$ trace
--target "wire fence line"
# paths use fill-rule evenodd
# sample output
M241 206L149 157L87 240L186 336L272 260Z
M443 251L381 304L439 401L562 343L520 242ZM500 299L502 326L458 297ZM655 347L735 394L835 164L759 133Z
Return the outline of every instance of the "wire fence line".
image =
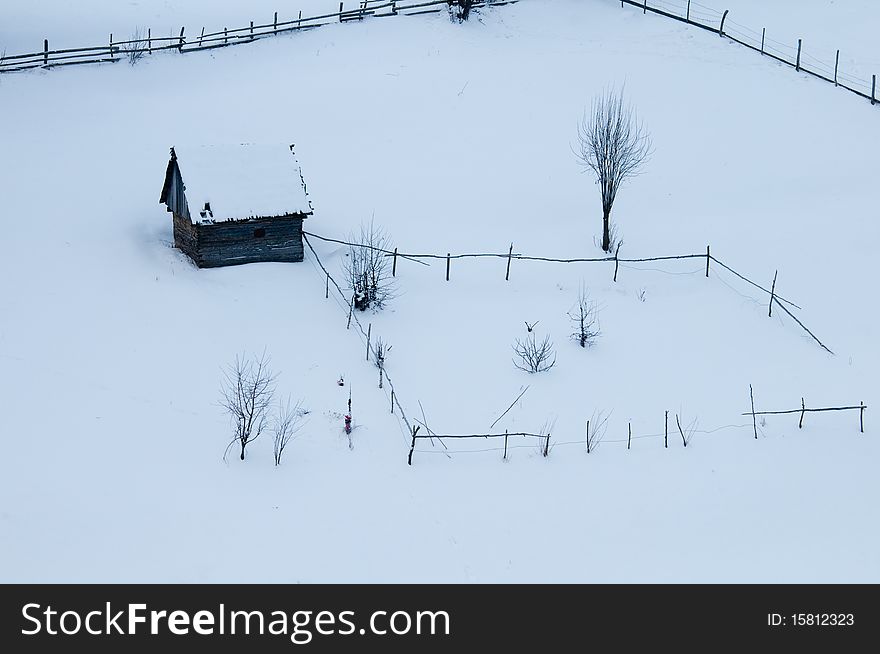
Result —
M613 279L616 283L620 264L683 260L705 260L705 276L709 278L711 265L715 263L738 278L764 293L768 296L768 313L771 318L773 306L778 306L815 342L828 353L834 355L833 351L827 346L790 309L803 310L800 306L780 295L776 290L776 278L769 289L745 276L713 255L709 245L704 253L631 258L619 257L620 247L612 256L584 258L562 258L538 256L529 256L514 252L512 242L507 252L495 253L488 252L456 254L410 253L400 252L397 248L390 250L368 245L323 236L303 230L304 236L353 248L363 248L378 252L393 259L392 270L396 276L398 258L426 265L431 265L422 259L446 261L446 281L451 280L451 261L472 258L495 258L507 260L505 280L509 280L512 261L521 261L571 264L586 263L599 263L614 264Z
M784 43L768 37L766 28L762 28L760 32L750 27L737 23L731 19L729 10L720 11L690 0L621 0L621 7L628 5L642 10L645 15L649 12L709 31L781 63L840 87L870 101L872 105L877 105L877 75L873 74L867 79L854 73L841 70L840 59L841 50L837 49L834 53L826 53L826 58L815 57L803 48L803 39L798 39L796 43Z
M303 16L301 10L295 19L280 20L277 10L271 22L250 22L248 26L220 30L206 33L203 26L199 34L187 34L184 25L177 34L166 36L154 36L148 27L145 38L138 30L132 38L120 40L111 33L107 45L50 50L48 38L43 40L43 50L28 53L4 55L0 58L0 73L82 64L112 63L124 60L135 61L143 56L161 52L176 51L181 53L205 50L252 42L258 39L310 29L326 25L390 16L438 13L459 4L459 0L356 0L348 5L355 4L354 8L346 9L344 0L336 12L313 16ZM473 8L513 4L521 0L475 0Z

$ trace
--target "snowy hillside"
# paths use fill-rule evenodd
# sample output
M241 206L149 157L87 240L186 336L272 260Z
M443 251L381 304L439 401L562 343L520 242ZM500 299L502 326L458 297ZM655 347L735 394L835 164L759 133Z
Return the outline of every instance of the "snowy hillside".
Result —
M156 56L138 63L6 75L0 78L0 176L4 253L0 260L0 394L5 409L0 480L0 581L880 581L876 420L879 350L875 340L879 109L862 100L704 32L602 0L530 0L485 11L461 26L439 15L366 20L204 53ZM552 430L548 458L531 441L517 440L504 462L499 440L421 441L408 467L409 433L365 356L365 344L340 301L325 298L325 276L307 247L306 262L198 270L172 246L171 218L158 202L170 147L176 143L293 142L314 209L305 230L343 241L372 217L403 253L492 252L563 258L599 257L600 194L571 154L578 121L595 94L621 84L652 135L655 151L643 174L624 186L612 212L629 258L706 252L768 287L778 270L777 292L802 307L796 315L836 353L830 356L780 310L767 317L767 296L713 263L707 280L704 259L620 265L616 283L613 264L524 261L493 258L452 260L447 283L445 260L397 261L397 296L384 311L359 316L364 326L393 345L386 364L409 421L424 420L436 434L483 433L528 388L492 432ZM267 352L282 392L304 400L308 422L276 469L268 437L252 443L246 461L221 459L231 433L218 401L222 370L238 354ZM868 23L822 1L801 12L790 30L834 49L837 35L859 42ZM139 15L146 2L67 24L74 46L108 25L181 21L171 2ZM556 343L557 366L532 376L513 367L511 346L534 323ZM589 350L570 341L569 313L582 286L598 303L602 335ZM748 386L760 411L867 403L863 435L856 411L809 414L800 430L797 415L767 416L753 433ZM738 2L749 24L788 27L785 8L799 3ZM312 238L320 261L341 281L346 247ZM602 412L609 416L605 443L586 454L584 422ZM671 429L668 449L662 439L665 411L696 429L687 449ZM351 449L341 427L350 390L355 424ZM249 20L224 7L210 23ZM872 40L863 40L860 61L877 61ZM230 553L244 540L254 554L243 561ZM863 17L880 18L874 3L859 2ZM36 19L19 14L39 41Z

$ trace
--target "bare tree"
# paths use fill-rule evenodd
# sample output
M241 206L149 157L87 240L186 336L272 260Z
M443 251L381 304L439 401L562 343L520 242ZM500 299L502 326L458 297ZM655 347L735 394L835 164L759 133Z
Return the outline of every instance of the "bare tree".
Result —
M620 186L627 179L640 173L652 152L650 137L630 105L624 100L622 91L611 90L594 99L590 112L585 112L578 127L578 146L575 153L582 166L595 174L597 183L600 187L603 210L603 225L602 250L611 252L611 235L610 214Z
M387 254L390 249L390 239L384 230L376 226L372 221L367 225L361 225L359 233L350 235L349 241L357 244L350 246L343 266L349 290L353 293L353 307L364 312L368 307L382 308L387 301L393 297L393 280L390 273Z
M273 400L275 389L275 377L270 370L268 357L265 352L259 357L246 358L236 355L235 363L226 368L221 388L221 405L229 415L234 431L234 437L230 442L224 454L224 460L230 448L237 442L240 447L240 459L244 461L246 445L257 439L267 426L269 408Z
M144 41L143 33L141 29L137 29L130 38L128 43L125 44L121 49L125 54L130 65L135 65L147 54L148 48Z
M577 342L583 348L592 346L600 334L598 323L598 307L596 303L589 298L588 291L582 286L579 292L577 304L573 311L568 312L568 315L575 327L575 331L571 334L571 338Z
M301 399L292 405L289 395L285 400L279 402L276 416L272 425L274 458L276 466L280 465L283 452L290 440L296 437L302 426L302 419L307 412L303 409Z
M590 419L586 423L586 433L585 437L586 449L588 454L595 450L599 445L604 437L607 430L607 423L612 413L601 410L592 414Z
M547 371L555 365L556 356L552 342L547 334L539 344L536 339L535 333L531 332L524 340L517 339L513 348L518 359L513 360L515 367L530 373L535 373Z
M379 371L379 389L383 388L383 380L385 361L387 355L393 347L389 345L380 337L376 340L375 351L375 363Z

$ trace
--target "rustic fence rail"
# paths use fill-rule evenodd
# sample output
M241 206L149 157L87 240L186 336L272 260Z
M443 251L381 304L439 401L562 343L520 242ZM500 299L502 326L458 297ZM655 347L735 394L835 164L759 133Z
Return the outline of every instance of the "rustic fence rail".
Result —
M433 431L428 425L421 402L422 420L410 420L401 402L398 388L383 366L385 384L378 387L388 395L391 413L396 413L406 430L404 434L408 448L407 462L411 467L414 454L442 454L450 458L452 454L503 451L502 459L507 460L509 450L535 445L509 445L510 438L536 439L542 456L547 457L553 448L577 445L585 447L587 455L593 452L603 443L626 443L626 449L630 450L634 441L663 438L663 448L668 450L670 434L686 448L696 434L712 434L723 430L753 428L758 439L757 416L800 413L799 428L803 426L805 413L859 410L860 432L864 433L864 415L867 405L861 401L859 405L807 408L803 397L800 409L776 411L756 411L754 403L754 394L750 386L751 411L741 415L752 417L752 424L726 425L706 430L698 429L696 419L683 426L680 414L673 414L674 424L670 419L670 412L666 410L663 421L664 431L655 433L633 434L632 423L628 421L626 438L606 439L608 413L601 412L586 421L585 437L579 440L551 442L552 425L542 428L541 433L527 432L491 432L493 428L526 393L528 386L519 393L516 398L492 424L489 432L466 434L444 434ZM352 299L324 265L310 241L310 237L351 247L366 247L390 256L403 257L397 249L391 251L304 232L304 240L325 283L325 298L330 299L332 286L334 299L347 315L347 330L354 321L356 332L366 345L366 360L375 362L379 354L375 341L371 340L371 324L365 328L353 309ZM473 439L503 439L503 443L497 447L450 450L443 440L468 440ZM560 259L540 257L519 257L526 260L564 262L615 262L624 260L612 257L581 259ZM707 254L642 258L632 261L648 261L702 258L719 263L707 247ZM480 253L458 255L458 258L479 257L511 257L513 250L512 245L506 254ZM775 294L775 282L770 291L736 273L738 277L771 295L771 301L782 302ZM427 265L418 258L446 258L440 254L405 255L412 261ZM418 442L427 440L434 444L435 438L443 449L417 449ZM721 264L725 269L735 272L726 265Z
M442 12L445 8L459 5L457 0L431 0L419 2L415 0L357 0L355 8L345 10L345 2L340 2L336 12L304 17L300 11L297 18L279 21L277 10L271 22L258 23L252 20L246 27L228 28L206 33L203 26L199 35L187 35L183 26L178 35L156 36L148 28L146 38L132 38L125 40L114 40L112 32L107 45L76 48L50 49L48 39L43 40L43 50L35 52L0 56L0 73L82 64L111 63L165 51L192 52L251 42L263 38L319 27L324 25L399 15L416 15ZM474 7L504 6L521 0L476 0Z
M776 275L770 289L748 278L714 256L708 245L705 253L629 258L619 256L619 247L613 256L582 258L561 258L538 256L530 256L513 252L513 243L507 252L491 253L469 253L455 254L411 253L401 252L397 249L389 250L368 245L327 237L304 231L304 235L327 242L381 252L384 256L393 258L392 271L396 275L398 258L426 265L431 265L422 259L445 261L445 281L450 281L451 261L472 258L498 258L506 261L505 280L509 280L512 261L523 261L570 264L585 263L603 263L614 264L613 281L617 281L619 263L638 263L681 260L702 260L706 261L705 276L710 277L711 263L717 264L737 277L769 296L768 303L782 308L804 332L824 350L830 354L835 355L789 308L801 310L800 306L780 295L776 290Z
M762 28L760 32L735 22L729 15L729 10L720 11L692 0L621 0L621 7L627 5L641 10L645 15L649 12L711 32L778 62L842 88L870 101L873 106L878 103L875 73L869 79L842 70L840 64L841 49L837 49L831 61L830 52L827 61L811 55L804 49L804 40L800 37L796 43L785 43L768 38L766 28Z

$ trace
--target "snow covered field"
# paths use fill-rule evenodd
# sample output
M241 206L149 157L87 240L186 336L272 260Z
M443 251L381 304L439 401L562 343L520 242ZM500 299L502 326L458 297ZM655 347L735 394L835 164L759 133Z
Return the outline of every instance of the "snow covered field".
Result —
M457 26L442 16L395 18L341 25L206 53L158 56L143 62L5 76L0 81L0 190L5 250L0 260L0 393L5 411L0 479L0 581L879 581L876 462L879 451L872 412L877 400L876 301L878 108L698 30L599 0L529 0ZM340 305L324 298L324 278L312 260L198 271L171 246L171 219L157 202L170 146L178 142L294 142L315 210L305 229L341 239L373 216L403 252L496 252L563 257L599 256L600 198L569 150L582 110L601 89L622 84L652 134L656 151L644 174L623 189L613 211L624 241L621 257L705 252L766 285L779 270L778 291L804 308L797 315L837 354L827 355L788 318L767 317L766 297L714 265L707 280L702 261L621 266L616 284L611 265L514 261L506 283L503 259L453 261L448 284L442 260L429 267L398 261L398 298L384 311L361 319L394 346L386 364L410 418L421 418L420 401L435 432L485 431L527 384L530 388L495 430L534 431L555 420L549 458L530 444L501 459L495 442L447 442L451 455L423 440L408 468L408 439ZM279 389L305 399L310 421L276 470L268 438L254 442L246 462L221 462L229 428L217 403L221 369L239 353L266 349L279 373ZM513 368L511 344L525 333L524 320L552 336L559 353L555 369L532 376ZM808 415L801 431L796 416L768 417L755 442L747 412L751 383L759 409L868 403L865 435L859 434L857 412ZM586 352L570 341L567 315L582 284L600 304L602 337ZM814 3L801 11L798 28L858 39L867 22L840 17L839 3ZM699 426L689 447L654 436L623 443L630 422L635 436L662 433L665 410ZM605 444L587 456L583 446L584 421L602 410L612 412ZM109 23L145 23L147 2L102 12ZM740 2L742 7L779 24L791 2ZM346 248L311 240L324 264L338 274ZM356 424L351 451L339 427L350 387ZM96 13L64 24L75 37L98 21ZM179 24L181 2L149 10ZM238 7L213 10L218 22L235 19ZM188 3L186 16L206 15L206 3ZM242 560L232 553L244 541L255 555Z

